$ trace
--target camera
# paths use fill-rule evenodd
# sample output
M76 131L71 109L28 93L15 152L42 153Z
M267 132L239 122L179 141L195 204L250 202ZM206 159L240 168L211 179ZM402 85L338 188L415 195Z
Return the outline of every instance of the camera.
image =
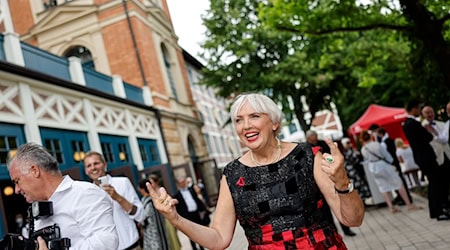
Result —
M48 250L68 250L71 245L70 239L66 238L61 238L61 234L59 226L56 224L34 231L34 220L53 215L53 207L51 201L34 201L28 210L28 217L30 225L29 230L29 234L30 238L27 239L17 234L6 234L4 238L0 242L0 250L33 250L37 249L37 239L40 235L47 244Z

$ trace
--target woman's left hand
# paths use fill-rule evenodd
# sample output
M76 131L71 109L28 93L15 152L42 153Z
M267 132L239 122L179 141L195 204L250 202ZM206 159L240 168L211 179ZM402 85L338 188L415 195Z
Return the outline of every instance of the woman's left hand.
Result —
M344 158L339 149L335 143L329 139L325 139L325 141L329 147L331 154L325 153L322 156L321 165L322 171L324 171L335 184L336 188L341 189L346 189L348 185L349 181L344 166Z

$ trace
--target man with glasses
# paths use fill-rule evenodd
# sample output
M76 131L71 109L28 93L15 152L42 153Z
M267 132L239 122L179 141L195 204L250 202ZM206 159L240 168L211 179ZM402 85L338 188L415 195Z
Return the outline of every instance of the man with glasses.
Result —
M16 153L8 162L8 169L11 179L15 185L15 192L24 196L27 202L31 203L35 201L51 201L53 205L53 215L45 218L41 218L34 223L37 230L56 224L60 227L61 238L69 238L71 243L70 249L78 249L82 250L93 249L117 249L118 243L118 238L113 219L112 201L104 192L94 185L90 183L72 180L69 176L63 176L59 168L56 159L43 147L34 143L28 143L19 147ZM42 238L38 238L40 250L48 249L45 242Z

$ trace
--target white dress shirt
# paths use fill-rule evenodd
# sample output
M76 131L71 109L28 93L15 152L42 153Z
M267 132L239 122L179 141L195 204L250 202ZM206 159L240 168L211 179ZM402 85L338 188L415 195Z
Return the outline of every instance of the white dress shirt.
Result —
M186 204L189 213L190 212L194 212L198 210L197 204L194 199L192 195L192 194L188 188L184 188L186 189L180 189L180 193L181 193Z
M133 215L129 215L121 206L118 202L113 201L113 214L114 220L119 238L119 245L118 249L125 249L135 243L139 238L139 234L137 230L135 222L143 222L145 219L145 215L143 210L143 206L139 198L136 193L135 189L127 177L112 177L108 175L109 180L108 183L113 186L116 192L120 195L126 199L136 207L136 213Z
M35 231L42 228L52 225L56 223L60 227L61 237L71 239L71 249L84 250L113 249L117 249L118 245L118 237L113 219L112 201L109 196L95 185L91 183L79 181L75 181L66 175L49 200L53 202L53 215L49 217L40 219L35 222Z
M430 143L436 155L436 160L439 166L440 165L444 164L444 154L449 160L450 158L450 147L448 141L448 126L443 122L434 120L431 124L431 125L436 132L438 134L434 135L433 134L433 139ZM427 123L430 124L430 122Z

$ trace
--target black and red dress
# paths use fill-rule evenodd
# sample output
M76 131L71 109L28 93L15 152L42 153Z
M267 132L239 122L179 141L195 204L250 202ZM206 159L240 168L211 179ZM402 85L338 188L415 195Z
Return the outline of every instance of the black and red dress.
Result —
M243 164L237 159L229 163L224 170L227 181L234 203L237 218L244 230L249 244L248 249L254 250L317 249L347 249L341 237L336 230L325 218L322 213L323 197L315 182L313 174L314 158L313 150L309 145L302 143L296 146L286 157L275 163L263 166L249 167Z

